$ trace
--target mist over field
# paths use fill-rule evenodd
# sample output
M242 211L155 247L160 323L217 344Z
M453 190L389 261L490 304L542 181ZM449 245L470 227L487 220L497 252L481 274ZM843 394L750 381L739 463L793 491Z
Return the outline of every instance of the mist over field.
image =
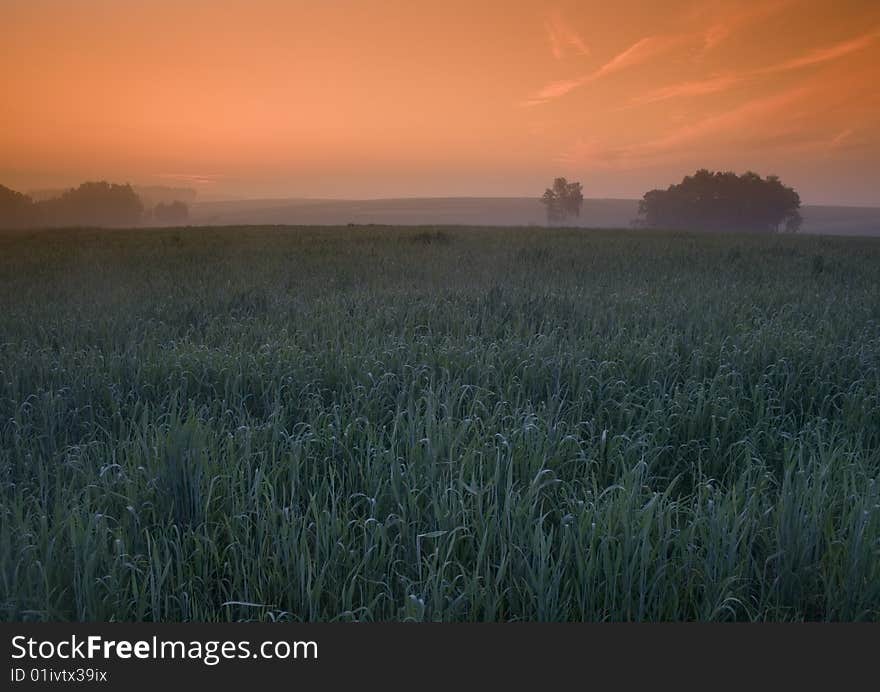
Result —
M420 198L357 200L266 199L195 202L191 205L191 223L209 225L274 224L315 225L375 224L497 226L540 226L546 223L545 211L537 198L495 198L461 197L457 198ZM800 232L814 234L843 235L880 235L880 208L805 205L800 209L805 221ZM567 219L566 223L574 227L599 228L629 228L638 217L638 201L623 199L588 199L584 200L580 216Z

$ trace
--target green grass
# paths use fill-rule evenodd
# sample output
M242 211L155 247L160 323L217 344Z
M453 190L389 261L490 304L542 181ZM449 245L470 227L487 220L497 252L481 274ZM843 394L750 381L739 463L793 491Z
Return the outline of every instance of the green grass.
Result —
M880 241L868 239L694 235L651 232L379 227L330 229L264 228L11 232L0 234L0 613L7 620L878 620L880 604Z

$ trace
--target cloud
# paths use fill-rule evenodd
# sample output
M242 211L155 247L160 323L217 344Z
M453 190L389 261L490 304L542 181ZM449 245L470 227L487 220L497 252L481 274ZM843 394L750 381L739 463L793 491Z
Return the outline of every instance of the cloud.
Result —
M603 146L598 140L578 141L575 146L557 158L560 162L624 168L655 164L678 159L693 153L744 151L756 149L790 149L808 142L828 144L827 134L823 139L809 129L808 109L798 107L809 103L817 90L813 87L800 86L781 93L750 100L732 110L709 116L682 126L651 140L614 146Z
M585 85L626 69L644 63L669 49L680 42L682 37L677 35L660 35L643 38L635 43L592 72L576 78L552 82L530 96L522 105L527 106L535 106L565 95L574 90Z
M838 59L869 47L876 39L880 38L880 30L876 30L870 33L826 47L815 49L803 55L763 69L755 70L756 74L774 73L805 68Z
M867 48L880 36L880 28L869 33L828 46L812 50L804 54L771 66L714 76L703 80L692 80L660 88L633 99L632 104L645 104L683 96L700 95L718 93L757 76L805 68L838 59ZM626 69L645 63L685 41L693 40L693 35L657 35L642 38L592 72L576 77L551 82L532 94L519 105L528 107L540 105L563 96L581 87ZM734 25L747 23L789 4L791 0L781 0L758 10L744 11L730 20ZM554 27L549 33L554 54L561 59L563 42L567 35Z
M634 98L630 104L641 105L686 96L696 96L717 93L726 90L739 83L743 80L743 75L735 74L724 74L701 80L686 81L653 90Z
M645 62L675 45L681 41L681 36L660 35L643 38L610 60L590 76L591 80L598 79L608 75Z
M798 101L809 97L815 90L811 87L800 86L768 97L762 97L750 100L731 110L704 118L696 122L685 125L641 147L643 152L663 153L702 139L717 137L724 134L732 134L734 139L742 142L749 139L755 123L760 123L762 130L784 128L789 128L798 117L791 110L791 106ZM777 117L785 114L785 118Z
M525 103L532 105L545 102L548 100L560 97L579 87L587 82L582 78L580 79L566 80L562 80L548 84L535 94L530 100Z
M578 33L567 23L559 12L555 10L547 19L544 25L554 57L558 60L563 60L567 49L573 51L576 55L585 56L590 54L590 50L586 43Z
M830 139L829 144L830 148L836 148L841 146L851 139L854 132L853 128L848 128L838 133Z
M206 185L213 184L225 176L218 174L186 173L156 173L155 177L178 182L197 185Z
M761 4L755 3L744 6L736 6L733 11L721 17L704 31L702 36L704 51L712 50L725 41L733 34L755 22L778 13L792 4L794 0L777 0L773 2L768 2Z
M719 75L700 80L685 81L649 91L632 99L628 105L643 105L680 97L707 95L721 92L757 77L802 69L834 61L871 46L880 36L880 29L830 46L812 50L802 55L766 67Z

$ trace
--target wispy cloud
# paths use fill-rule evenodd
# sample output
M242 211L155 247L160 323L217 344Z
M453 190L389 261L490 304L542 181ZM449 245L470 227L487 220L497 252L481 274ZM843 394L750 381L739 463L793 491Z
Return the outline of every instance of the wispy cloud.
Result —
M756 22L760 21L780 12L793 4L794 0L776 0L772 2L758 3L753 2L736 6L729 12L724 14L706 28L702 35L703 43L703 50L708 51L714 49L725 41L732 35Z
M742 74L732 74L728 73L699 80L689 80L656 89L645 93L632 99L631 104L636 105L641 105L681 97L707 95L724 91L741 82L744 78Z
M592 72L575 77L562 79L551 82L529 96L521 105L536 106L561 97L579 88L631 67L643 64L676 46L696 40L703 40L704 49L715 47L735 31L778 12L791 5L794 0L777 0L764 5L741 7L701 33L648 36L631 45ZM718 93L756 76L799 69L838 59L869 47L880 35L880 29L830 46L820 48L771 66L739 72L731 72L698 80L691 80L660 88L633 99L632 104L644 104L678 97ZM563 59L565 46L578 46L582 55L586 53L586 46L580 39L562 20L560 15L552 15L545 25L553 53L559 59Z
M585 56L590 54L590 50L586 43L577 31L572 28L559 11L553 11L546 20L544 26L553 55L558 60L564 59L567 50L579 56Z
M708 95L724 91L747 81L764 75L775 74L812 67L840 59L859 51L869 48L880 36L880 29L833 45L812 50L802 55L794 57L776 64L754 69L722 74L699 80L688 80L649 91L633 98L628 105L643 105L680 97Z
M660 163L690 151L743 150L758 148L771 148L780 149L816 139L816 134L807 132L798 107L806 103L815 95L815 88L801 86L772 96L752 99L732 110L709 116L676 128L658 137L645 141L613 146L604 146L596 140L582 141L557 158L560 162L623 168ZM755 129L754 123L762 123L761 128ZM822 141L827 144L828 139L826 135Z
M224 176L220 174L184 173L156 173L155 177L176 182L197 185L207 185L215 183Z
M838 133L830 139L829 144L830 148L836 148L841 146L853 138L854 131L852 128L848 128Z
M527 106L535 106L565 95L580 87L631 67L641 64L666 51L681 41L682 37L677 35L657 35L643 38L612 58L594 71L576 78L555 81L550 83L529 97L522 105Z
M732 133L735 138L741 141L748 137L752 126L757 122L762 123L762 129L766 129L769 122L772 127L789 127L797 118L793 117L791 106L798 101L806 99L813 93L814 88L806 86L800 86L771 96L752 99L729 111L706 117L696 122L687 124L641 147L645 153L663 153L703 139L714 138L721 134ZM783 113L787 114L786 118L777 118Z
M641 64L681 42L681 36L675 35L660 35L643 38L613 58L601 67L591 76L594 80L630 67Z
M838 59L867 48L880 37L880 28L869 33L829 46L813 50L803 55L763 69L757 70L756 73L772 73L805 68Z

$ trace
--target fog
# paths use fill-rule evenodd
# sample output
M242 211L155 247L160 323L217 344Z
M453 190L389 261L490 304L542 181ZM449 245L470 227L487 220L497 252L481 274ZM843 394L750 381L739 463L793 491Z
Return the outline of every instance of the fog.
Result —
M191 223L202 225L274 224L319 225L370 224L512 226L546 225L545 210L537 198L517 197L459 197L455 198L420 198L353 200L268 199L195 202L191 208ZM806 205L800 209L804 219L801 233L840 235L880 235L880 208ZM566 225L591 228L629 228L638 215L638 199L596 199L586 198L579 218L566 220Z

